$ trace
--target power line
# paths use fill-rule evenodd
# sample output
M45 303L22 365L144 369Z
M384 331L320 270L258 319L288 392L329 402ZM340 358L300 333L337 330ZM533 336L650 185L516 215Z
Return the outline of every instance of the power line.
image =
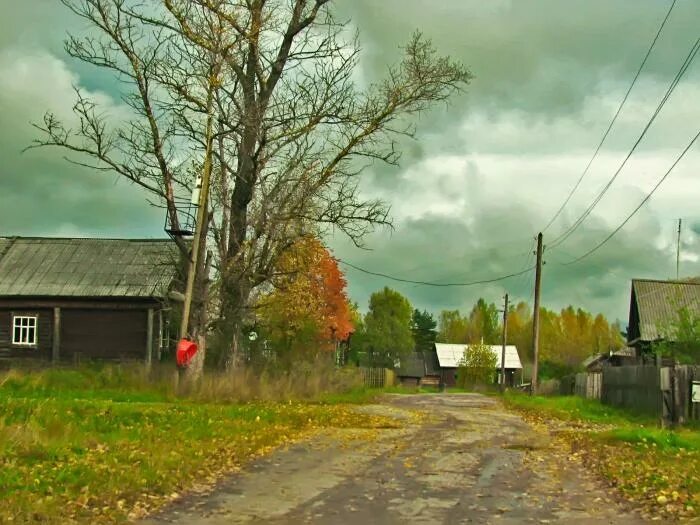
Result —
M508 261L528 255L529 252L523 252L522 249L515 251L511 250L506 252L497 249L497 245L482 248L488 252L498 252L498 255L501 261ZM481 261L479 260L494 259L494 253L483 253L483 254L476 256L469 254L462 255L458 257L453 257L451 262ZM412 274L420 270L435 266L435 262L433 260L432 262L423 264L403 270L402 273L407 274ZM463 272L459 274L451 277L446 275L436 280L436 282L444 280L457 278L458 279L467 274ZM505 243L512 243L515 241L502 241Z
M561 214L571 199L585 177L594 161L597 157L629 96L654 48L658 39L676 4L677 0L673 0L671 5L641 63L631 83L604 134L587 165L574 186L571 190L561 206L543 229L543 233L547 231Z
M577 258L567 263L562 264L566 266L571 265L580 261L589 256L599 249L615 236L644 205L652 196L671 173L676 166L700 137L700 130L698 132L657 183L651 191L627 217L615 230L596 246Z
M336 258L337 261L349 267L366 274L385 278L393 281L411 284L415 284L427 286L440 287L465 287L483 284L488 284L497 282L522 275L532 270L535 267L518 272L492 278L468 282L452 283L441 283L424 281L420 281L405 279L389 275L384 273L371 271L347 262L341 259Z
M567 240L573 233L586 219L615 181L628 161L632 156L675 89L700 49L700 38L698 38L692 47L681 67L669 86L664 96L658 105L655 111L638 138L625 158L612 177L580 217L564 233L559 236L551 243L550 247L555 248Z

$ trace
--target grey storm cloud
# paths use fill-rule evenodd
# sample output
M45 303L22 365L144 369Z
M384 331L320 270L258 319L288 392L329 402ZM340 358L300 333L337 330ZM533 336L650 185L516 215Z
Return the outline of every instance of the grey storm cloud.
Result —
M394 230L379 230L366 239L367 250L360 250L339 235L327 238L337 256L358 266L403 278L445 283L473 281L523 271L532 265L533 238L564 201L596 147L671 2L652 0L354 0L334 3L338 16L359 30L363 53L357 82L378 82L389 65L400 59L401 47L417 29L433 40L439 52L464 62L476 77L470 86L448 103L419 116L417 138L401 140L403 155L400 167L371 165L359 181L364 195L385 200L392 208ZM86 27L55 0L2 3L0 17L0 234L52 235L162 236L163 218L138 189L108 176L67 163L58 150L23 150L37 134L30 125L49 109L68 116L73 99L73 85L90 90L110 112L120 113L119 82L66 56L62 44L66 31L85 31ZM562 246L547 248L543 290L545 306L556 309L573 304L623 320L627 315L631 277L665 278L675 276L675 220L684 217L682 275L700 275L700 215L695 211L700 182L696 180L697 149L687 156L656 195L624 229L595 254L578 264L565 265L604 239L640 202L693 134L700 119L700 63L692 66L636 153L589 218ZM577 219L613 174L645 124L697 36L700 2L680 0L604 149L563 213L544 235L548 245ZM532 290L532 272L490 285L467 287L431 287L399 283L346 268L351 296L364 307L370 293L386 285L400 289L416 306L436 312L448 308L468 309L479 296L498 303L506 290L517 300L529 300Z

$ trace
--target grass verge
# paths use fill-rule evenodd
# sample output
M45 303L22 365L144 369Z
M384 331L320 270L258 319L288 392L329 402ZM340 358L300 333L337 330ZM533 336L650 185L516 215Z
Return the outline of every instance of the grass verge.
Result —
M130 384L129 377L119 377L120 372L100 372L92 376L82 371L49 371L41 374L10 374L0 380L0 523L121 523L160 506L196 484L210 484L223 474L234 470L253 458L324 428L383 428L392 423L383 418L357 413L346 403L370 400L369 394L359 391L334 395L319 395L314 402L289 400L285 402L256 401L227 404L175 398L166 388ZM115 375L106 379L99 374Z
M700 508L700 432L692 427L675 431L659 428L654 420L644 416L630 414L595 401L576 397L531 397L520 394L507 394L504 399L506 405L519 411L532 422L557 430L556 435L570 446L573 453L580 455L587 466L597 471L629 501L643 505L651 515L669 518L697 516Z

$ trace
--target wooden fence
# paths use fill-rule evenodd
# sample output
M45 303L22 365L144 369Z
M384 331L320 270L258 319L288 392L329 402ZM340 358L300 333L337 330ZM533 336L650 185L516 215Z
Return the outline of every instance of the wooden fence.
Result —
M700 403L693 403L691 399L692 381L700 381L700 366L690 366L685 365L676 367L638 366L604 367L602 372L582 373L562 378L561 393L565 395L573 394L592 399L599 399L605 404L629 410L633 412L680 423L695 419L700 421Z
M602 372L596 372L592 373L580 373L575 375L574 392L576 395L590 399L595 399L600 400L602 393Z
M364 385L370 388L383 388L386 386L393 386L395 380L395 376L392 370L381 368L370 368L362 367L360 370Z
M655 366L625 366L621 367L604 367L602 374L602 390L601 401L606 404L630 410L637 413L658 416L662 416L662 399L660 375L660 369Z

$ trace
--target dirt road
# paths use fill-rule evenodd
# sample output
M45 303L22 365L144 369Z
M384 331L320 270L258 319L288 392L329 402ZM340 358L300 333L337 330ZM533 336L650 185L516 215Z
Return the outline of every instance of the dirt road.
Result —
M374 439L362 439L362 433L324 434L307 443L294 445L257 462L224 482L211 494L186 498L141 524L223 525L245 523L284 524L335 524L364 525L401 523L424 524L480 523L511 524L521 523L618 524L644 523L640 516L622 508L579 464L553 452L547 436L532 429L516 415L506 412L495 400L475 394L388 396L383 404L362 408L380 414L387 414L405 421L402 429L382 429ZM431 415L418 421L410 416L417 410Z

